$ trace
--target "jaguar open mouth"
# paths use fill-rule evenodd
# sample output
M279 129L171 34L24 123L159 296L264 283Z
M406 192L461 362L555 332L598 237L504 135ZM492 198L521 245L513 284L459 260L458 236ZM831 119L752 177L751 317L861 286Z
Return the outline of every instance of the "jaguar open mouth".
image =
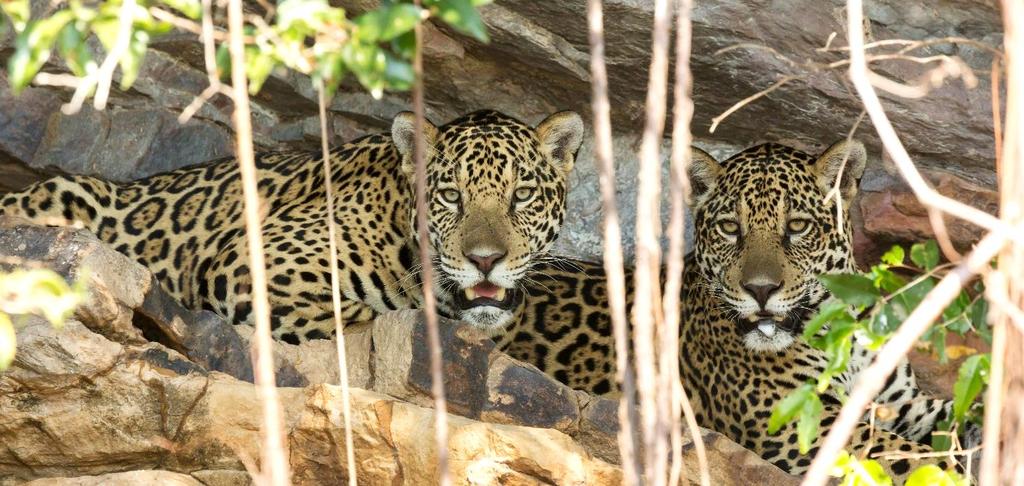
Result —
M455 302L458 307L464 310L476 307L485 306L491 306L506 310L510 309L517 305L522 298L522 293L515 289L507 289L486 281L484 281L472 287L463 289L455 295Z
M745 318L741 317L737 319L738 328L741 334L745 335L756 330L766 338L770 338L780 331L792 333L801 326L801 318L790 315L784 317L768 312L762 311Z

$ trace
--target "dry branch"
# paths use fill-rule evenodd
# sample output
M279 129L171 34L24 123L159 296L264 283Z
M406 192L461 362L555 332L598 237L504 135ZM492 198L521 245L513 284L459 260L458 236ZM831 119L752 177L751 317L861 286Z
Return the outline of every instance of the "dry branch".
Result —
M992 280L999 282L993 289L994 326L1003 328L1003 367L1001 381L990 381L990 387L1002 387L1002 402L986 404L1001 411L1000 424L996 426L986 423L986 429L997 429L986 436L986 456L997 456L998 479L1003 484L1020 484L1024 465L1024 410L1020 405L1024 397L1024 366L1020 363L1024 352L1024 311L1024 247L1023 243L1006 246L1000 254L997 271ZM1006 82L1007 90L1005 124L999 176L1001 219L1011 225L1024 228L1024 118L1024 17L1024 3L1020 0L1003 0L1002 5L1004 24L1004 44L1006 51ZM995 483L995 474L987 474L985 480Z
M612 156L612 143L607 74L604 56L605 48L604 40L602 4L601 0L588 0L587 12L589 41L591 52L590 60L592 96L592 109L594 116L594 162L598 172L604 219L603 226L604 264L608 281L609 307L615 343L616 365L616 380L622 392L618 409L620 428L617 436L623 470L623 484L630 486L640 484L639 469L636 452L638 448L635 440L636 414L634 374L631 369L629 358L629 339L626 314L625 283L621 234L615 191L615 171Z
M261 478L265 484L276 486L290 484L290 473L285 448L282 411L276 390L265 262L261 229L260 207L253 147L251 118L245 69L245 47L243 33L242 0L229 0L228 17L230 39L229 46L232 62L232 77L234 109L234 120L244 202L244 211L252 286L252 298L255 323L255 376L263 407L261 462L262 471Z
M414 74L413 95L414 119L414 152L416 187L416 219L418 234L420 260L422 271L422 286L424 310L427 323L432 387L435 409L435 437L440 485L447 486L452 483L448 466L448 445L447 412L442 369L442 354L434 291L434 282L426 206L427 202L426 185L427 181L425 152L426 148L423 137L424 121L422 43L423 42L422 23L418 21L414 28L416 43L413 62ZM418 7L421 1L415 0Z
M670 430L672 466L669 476L669 486L678 485L682 475L682 426L679 419L680 411L685 415L688 431L697 453L701 485L710 486L709 469L703 439L688 397L680 382L679 359L682 279L684 271L684 254L685 198L690 189L687 174L691 153L691 137L690 126L694 109L691 97L692 78L689 66L691 47L691 0L676 0L676 60L673 93L674 100L670 182L671 203L668 236L667 275L663 299L664 334L659 337L661 345L660 356L659 398L660 414L668 418Z
M317 85L321 138L321 148L323 161L326 208L325 218L327 222L329 238L329 253L333 309L335 328L335 337L338 359L340 385L341 389L346 459L348 470L348 482L350 486L356 486L357 480L351 419L351 411L344 329L341 313L341 297L338 262L335 215L333 193L333 184L326 109L325 88L321 80Z
M645 476L653 485L666 484L668 469L669 420L658 409L658 377L661 371L657 368L655 336L664 336L664 317L661 313L660 268L660 185L661 160L660 149L665 124L668 62L669 28L671 17L668 0L656 0L654 4L654 21L651 59L647 91L644 128L639 154L639 165L636 213L636 259L633 316L633 354L637 372L637 384L644 451Z

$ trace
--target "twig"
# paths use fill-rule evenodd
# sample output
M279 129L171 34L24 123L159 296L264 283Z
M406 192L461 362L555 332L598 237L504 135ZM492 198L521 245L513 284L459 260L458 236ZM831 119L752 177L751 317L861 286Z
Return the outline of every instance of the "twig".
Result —
M629 352L629 339L626 315L625 283L621 234L616 198L615 171L612 155L612 143L607 73L605 61L602 4L601 0L587 0L588 35L591 52L590 61L592 96L592 110L594 114L594 163L597 169L604 216L603 226L604 264L608 280L609 309L615 342L616 366L616 379L622 393L619 401L618 414L620 427L617 435L623 471L623 484L629 486L640 484L639 469L637 462L637 447L634 432L637 428L634 375L630 367Z
M962 255L956 250L949 236L942 212L934 208L929 208L928 213L929 221L938 244L941 250L945 256L950 262L957 263L962 259Z
M862 20L861 0L850 0L848 4L849 30L849 41L851 48L850 76L855 88L860 96L885 148L899 171L918 199L924 206L938 209L965 220L991 231L997 231L1018 242L1024 242L1024 235L1017 231L1010 225L983 211L942 195L930 187L917 170L907 151L900 141L899 137L885 113L877 94L872 87L863 47L863 24L854 25L854 18Z
M98 69L83 77L74 92L70 101L61 107L61 111L68 116L79 112L86 98L95 86L94 107L97 111L105 108L114 71L120 60L129 49L135 10L138 6L135 0L124 0L118 13L118 32L113 46Z
M721 114L712 119L712 123L709 129L709 133L713 133L719 124L730 115L746 105L768 94L791 81L805 78L809 75L787 75L780 79L770 86L738 102Z
M958 44L969 45L989 52L998 57L1003 57L1003 52L992 46L976 40L962 37L943 37L924 40L890 39L881 40L863 44L863 48L867 50L879 47L898 45L905 46L896 52L905 53L922 48L934 45L945 44ZM827 43L824 48L815 49L819 52L845 52L850 50L849 46L830 47Z
M878 354L873 363L859 374L855 385L840 413L821 445L802 483L803 486L819 486L825 484L833 460L848 441L852 431L861 420L865 409L886 383L886 378L894 371L924 332L959 293L963 285L995 256L1007 241L1007 235L999 232L992 232L985 236L974 249L955 269L944 276L907 318ZM850 0L851 7L858 0Z
M836 176L835 182L832 188L826 195L823 202L827 204L834 197L836 201L836 227L843 228L843 200L840 192L843 173L849 158L849 150L844 155L844 157ZM848 132L846 138L846 142L851 143L856 132L866 115L866 111L863 109Z
M668 441L668 418L661 415L658 408L658 383L657 351L654 343L656 336L664 336L664 320L660 307L660 223L661 165L660 148L665 122L668 64L669 27L672 18L668 0L655 0L651 56L646 100L645 123L640 145L636 213L636 259L633 314L633 355L637 373L637 384L644 451L645 476L653 485L663 485L667 479Z
M991 70L991 96L995 154L995 162L997 181L1000 179L1001 172L1002 150L1002 131L1001 122L1000 83L1001 74L1000 63L999 59L993 59Z
M672 465L669 475L669 486L677 486L682 476L682 429L679 417L681 409L685 417L689 435L695 446L702 486L710 486L709 468L703 438L689 399L680 383L679 356L680 349L679 332L681 313L680 299L684 269L684 252L685 198L690 189L687 171L690 161L691 132L690 127L694 108L691 97L692 77L689 66L691 50L691 18L692 0L676 0L676 63L675 67L673 125L671 153L671 178L670 182L671 208L668 231L667 275L663 297L664 335L658 337L662 345L660 352L660 380L658 393L663 415L669 417L671 443Z
M448 468L448 448L447 411L442 368L443 364L434 290L434 282L427 214L425 142L423 138L424 120L422 48L423 44L422 22L416 22L414 29L416 44L413 61L414 77L413 91L414 123L414 153L416 185L416 219L418 231L419 250L421 267L423 300L428 330L428 342L435 413L435 437L440 486L447 486L451 484L450 472ZM420 0L414 0L414 4L419 8Z
M987 49L999 55L999 51L982 43L967 39L947 37L925 41L908 41L897 39L873 43L876 47L884 45L905 45L905 47L893 53L866 55L866 63L890 60L906 61L921 64L939 62L940 66L925 73L915 84L909 85L886 78L875 73L870 73L872 83L884 90L910 98L918 98L927 94L932 87L939 86L946 77L961 77L967 87L974 87L978 81L972 70L962 59L954 56L942 55L922 57L906 55L906 53L925 46L958 40L969 41L964 43ZM849 65L851 59L843 59L826 63L815 61L797 62L768 46L751 43L741 43L715 51L715 56L739 49L752 49L765 51L794 68L801 68L809 73L784 76L776 83L735 104L714 119L709 132L713 133L719 124L739 109L791 81ZM829 48L837 33L833 32L829 36L825 46L816 50L819 52L846 51L847 47Z
M329 252L333 309L340 381L346 452L348 471L348 482L350 486L357 486L357 475L351 419L351 411L344 328L341 313L341 294L339 276L335 214L333 192L333 182L328 138L325 89L321 80L317 85L321 138L326 206L326 216L329 238Z
M1003 386L1007 347L1006 338L1006 323L995 322L992 329L992 345L990 363L989 382L984 399L985 406L982 433L982 447L983 451L979 468L979 485L984 486L995 486L999 484L1000 449L1000 442L1004 391Z
M216 65L215 40L217 33L214 29L212 7L212 0L202 0L202 22L199 32L203 43L204 59L204 65L208 81L208 87L186 107L178 117L178 123L185 124L210 98L219 93L231 97L231 91L222 85Z
M204 0L202 24L186 18L181 17L165 10L155 7L151 7L147 10L155 19L166 22L179 29L206 37L205 29L208 21L212 27L212 16L206 15L210 13L208 0ZM228 41L229 35L221 30L213 30L211 34L212 38L218 41ZM247 44L252 42L252 36L243 36Z
M290 473L285 448L282 411L276 390L265 263L259 208L259 195L254 157L251 118L245 69L245 46L243 36L242 0L230 0L228 5L229 45L232 62L232 78L237 150L244 200L244 211L252 288L252 299L255 322L255 357L256 379L262 403L263 417L261 458L262 476L270 484L277 486L290 484Z
M871 455L874 458L890 460L909 459L920 459L940 457L961 456L969 456L981 450L980 446L961 450L925 452L913 453L897 451L884 451Z

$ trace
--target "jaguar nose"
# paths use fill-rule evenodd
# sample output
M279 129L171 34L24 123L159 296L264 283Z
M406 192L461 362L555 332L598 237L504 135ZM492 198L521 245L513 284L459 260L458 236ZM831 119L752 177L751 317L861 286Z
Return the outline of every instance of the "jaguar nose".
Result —
M765 308L769 298L782 287L782 282L770 282L760 281L758 282L752 282L744 283L743 287L757 302L761 309Z
M473 264L477 268L485 275L486 275L493 269L494 265L504 257L505 257L506 253L501 253L497 252L480 255L472 252L465 255Z

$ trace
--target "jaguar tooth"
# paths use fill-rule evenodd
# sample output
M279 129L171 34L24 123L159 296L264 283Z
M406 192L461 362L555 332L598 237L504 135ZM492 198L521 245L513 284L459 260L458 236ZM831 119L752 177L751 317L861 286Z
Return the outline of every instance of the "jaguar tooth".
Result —
M763 322L758 325L758 329L761 333L767 337L771 337L775 334L776 328L775 324L770 322Z
M471 301L475 299L476 297L476 293L474 289L472 288L466 288L464 290L467 301Z
M499 302L504 300L506 295L506 289L501 287L499 287L496 293L494 300L500 301Z

